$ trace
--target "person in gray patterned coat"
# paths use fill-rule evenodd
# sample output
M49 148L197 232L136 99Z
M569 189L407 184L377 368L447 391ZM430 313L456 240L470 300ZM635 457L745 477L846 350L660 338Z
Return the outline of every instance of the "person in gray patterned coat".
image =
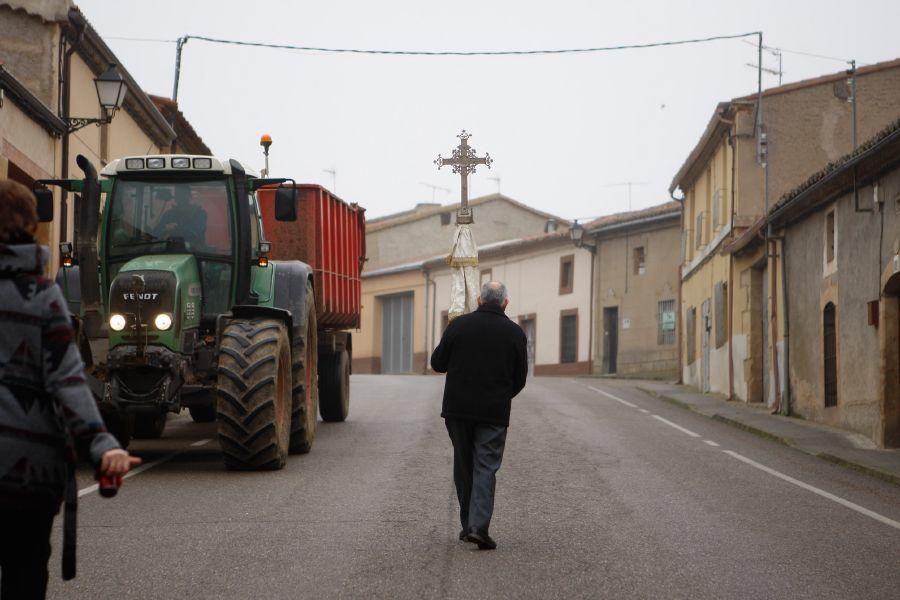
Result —
M58 286L43 275L48 256L47 248L36 243L33 237L37 224L34 197L26 187L8 180L0 182L0 366L0 594L3 600L45 598L47 584L51 526L73 474L71 464L74 460L70 441L86 446L99 473L120 481L130 468L141 461L120 448L114 437L107 432L84 376L84 367L75 341L66 302Z

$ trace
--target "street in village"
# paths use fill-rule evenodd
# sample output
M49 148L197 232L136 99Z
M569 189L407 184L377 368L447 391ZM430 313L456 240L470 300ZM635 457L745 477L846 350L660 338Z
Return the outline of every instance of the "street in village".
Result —
M485 553L455 539L459 528L451 479L451 448L439 413L443 377L354 375L351 417L344 423L321 423L312 453L291 458L284 470L272 472L227 472L221 463L214 424L195 424L185 415L171 418L162 440L134 442L131 449L146 461L113 500L94 493L90 472L80 474L79 575L70 583L51 576L50 598L353 598L895 598L900 581L900 494L896 486L705 417L647 393L657 383L589 378L533 378L515 401L503 466L498 475L498 497L492 531L500 548ZM51 572L59 569L60 529L57 521Z

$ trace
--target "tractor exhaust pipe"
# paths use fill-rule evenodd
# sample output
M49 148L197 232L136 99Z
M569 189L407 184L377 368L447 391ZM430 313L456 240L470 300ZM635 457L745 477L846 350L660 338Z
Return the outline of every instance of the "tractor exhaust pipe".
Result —
M101 304L97 244L97 237L100 209L100 186L94 165L84 156L79 154L76 159L77 166L84 172L83 190L76 208L74 231L79 266L82 307L82 326L85 336L90 340L105 336L103 308Z

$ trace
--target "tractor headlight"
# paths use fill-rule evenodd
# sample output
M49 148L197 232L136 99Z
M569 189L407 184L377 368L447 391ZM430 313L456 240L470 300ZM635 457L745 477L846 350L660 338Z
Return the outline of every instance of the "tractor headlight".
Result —
M171 327L172 323L172 319L170 315L166 313L160 313L155 317L154 324L158 330L167 330Z
M109 321L109 325L112 330L117 331L121 331L125 328L127 323L126 319L123 315L114 313L110 316Z

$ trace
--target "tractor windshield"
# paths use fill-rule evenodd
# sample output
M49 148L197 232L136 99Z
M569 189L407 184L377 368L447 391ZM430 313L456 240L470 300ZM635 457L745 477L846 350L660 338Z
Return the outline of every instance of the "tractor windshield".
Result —
M109 257L149 254L176 253L189 253L202 255L231 256L233 247L228 188L224 180L197 181L133 180L120 179L116 182L110 208L111 212L107 240Z

